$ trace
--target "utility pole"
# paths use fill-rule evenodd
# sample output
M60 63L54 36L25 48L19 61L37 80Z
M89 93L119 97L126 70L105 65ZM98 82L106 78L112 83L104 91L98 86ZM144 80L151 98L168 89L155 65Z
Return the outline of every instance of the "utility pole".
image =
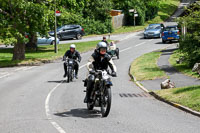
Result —
M54 24L55 22L54 29L54 34L55 38L54 49L55 53L58 53L57 46L57 25L56 12L56 0L54 0L55 11L54 12L55 20Z

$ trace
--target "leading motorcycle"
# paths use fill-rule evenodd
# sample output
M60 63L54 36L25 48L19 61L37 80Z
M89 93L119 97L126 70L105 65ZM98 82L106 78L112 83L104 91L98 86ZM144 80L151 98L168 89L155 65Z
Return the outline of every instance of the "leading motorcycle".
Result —
M90 74L94 75L95 79L94 78L94 83L93 88L91 93L90 98L92 101L93 102L88 102L87 105L88 110L93 110L94 107L100 107L101 109L102 118L103 117L107 117L110 111L111 105L111 97L112 99L111 93L111 89L112 83L110 77L108 76L108 72L105 70L98 70L96 71L91 71ZM86 83L87 85L87 80ZM87 86L86 84L85 86Z

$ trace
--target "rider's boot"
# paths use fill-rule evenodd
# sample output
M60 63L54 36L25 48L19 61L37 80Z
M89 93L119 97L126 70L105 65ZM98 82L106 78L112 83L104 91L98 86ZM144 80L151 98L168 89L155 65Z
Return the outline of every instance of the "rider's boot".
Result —
M78 72L79 71L75 70L75 78L78 79Z
M65 72L63 76L65 78L67 75L67 67L65 63L64 64L64 70Z

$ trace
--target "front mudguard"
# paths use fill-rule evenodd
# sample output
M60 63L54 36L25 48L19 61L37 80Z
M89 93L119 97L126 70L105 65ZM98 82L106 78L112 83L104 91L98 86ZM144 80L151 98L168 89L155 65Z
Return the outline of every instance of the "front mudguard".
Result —
M109 78L108 80L105 80L105 86L109 87L114 85L112 83L112 82Z

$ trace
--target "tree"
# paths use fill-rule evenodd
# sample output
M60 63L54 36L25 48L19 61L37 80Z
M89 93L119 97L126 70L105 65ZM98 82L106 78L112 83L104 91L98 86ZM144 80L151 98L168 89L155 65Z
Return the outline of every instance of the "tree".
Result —
M49 30L49 23L50 17L54 15L53 14L51 10L45 6L51 2L51 0L0 0L0 19L2 20L0 23L0 28L3 29L0 33L2 38L6 41L6 38L14 38L13 44L14 42L13 56L12 60L24 60L25 58L25 44L28 40L25 37L26 34L34 34L37 32L44 34Z
M186 35L181 36L180 42L179 44L179 48L182 53L184 53L189 66L193 66L196 63L200 61L200 26L200 5L197 4L193 5L191 9L189 9L186 11L187 13L186 15L178 19L180 25L185 26L186 26L188 33L187 31Z

